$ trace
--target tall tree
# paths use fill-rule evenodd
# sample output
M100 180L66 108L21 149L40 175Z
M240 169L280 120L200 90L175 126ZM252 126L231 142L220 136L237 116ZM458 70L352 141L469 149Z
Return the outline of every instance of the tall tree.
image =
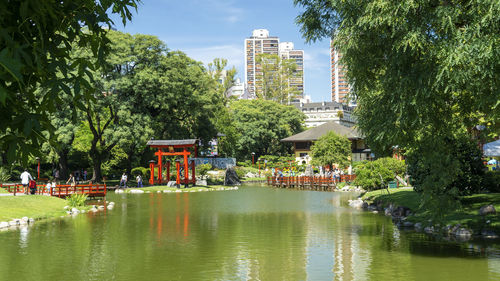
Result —
M213 60L213 62L208 64L208 70L213 79L216 84L217 91L222 98L225 105L227 105L228 95L230 89L235 85L236 79L236 74L237 72L234 66L230 69L226 69L227 65L227 60L222 58L217 58Z
M331 166L335 164L344 167L348 166L351 160L351 143L346 137L338 135L334 132L328 132L327 134L319 138L314 144L311 148L313 163L317 165L324 166L329 165Z
M412 153L418 153L419 164L425 166L427 171L421 184L428 202L451 202L457 192L452 183L462 174L460 160L453 157L453 151L459 149L454 140L466 137L471 141L473 128L478 125L485 125L484 134L494 137L499 135L500 101L500 80L497 76L500 65L500 4L496 1L457 0L443 1L331 0L295 0L295 4L303 6L305 10L297 19L303 34L309 42L333 35L334 46L343 54L343 64L347 66L347 76L358 98L357 114L360 126L374 150L383 151L396 144Z
M299 89L295 86L291 85L291 80L294 78L300 77L301 73L296 71L297 66L294 60L290 59L282 59L280 56L272 54L259 54L256 58L256 67L260 70L256 75L256 96L261 99L272 100L284 104L288 104L300 94Z
M274 154L285 155L291 152L291 146L280 141L282 139L302 131L305 118L304 114L293 106L282 105L276 102L264 100L241 100L232 102L229 110L233 116L236 129L240 134L236 146L238 158L245 159L250 159L252 151L258 155Z
M42 131L55 129L50 125L49 114L56 111L56 105L61 102L58 94L62 91L72 96L75 102L81 106L82 98L89 99L92 86L86 82L86 78L93 78L89 70L99 68L104 58L108 41L106 37L107 30L102 27L115 25L108 14L115 13L120 15L124 23L131 18L130 8L136 8L138 0L112 0L108 1L86 0L37 1L23 0L21 1L1 1L0 6L0 111L0 150L8 151L7 156L10 162L17 158L26 159L25 154L36 152L44 139ZM74 41L79 47L88 48L97 60L70 60ZM45 89L39 95L35 94L36 89ZM58 77L60 72L63 77Z

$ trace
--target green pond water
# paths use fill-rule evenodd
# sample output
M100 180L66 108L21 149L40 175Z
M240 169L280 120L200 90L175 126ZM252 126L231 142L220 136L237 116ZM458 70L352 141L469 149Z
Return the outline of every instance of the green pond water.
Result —
M416 233L397 230L388 217L350 209L345 202L356 194L326 192L283 190L260 186L242 186L239 190L189 193L108 194L107 200L116 202L114 210L92 214L87 214L37 223L32 227L0 233L0 280L260 280L500 280L500 243L476 241L465 243L447 242Z

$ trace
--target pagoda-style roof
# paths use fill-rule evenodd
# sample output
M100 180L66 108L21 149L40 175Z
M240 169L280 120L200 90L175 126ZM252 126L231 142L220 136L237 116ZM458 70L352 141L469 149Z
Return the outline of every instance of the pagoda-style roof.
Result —
M315 141L329 132L332 131L339 135L346 137L351 140L360 139L364 139L363 135L354 128L350 128L339 124L333 121L331 121L316 127L312 128L298 134L285 138L280 141L285 142L298 142Z
M155 147L156 146L180 146L193 145L197 143L198 139L184 139L182 140L151 140L146 143L148 144L146 145Z

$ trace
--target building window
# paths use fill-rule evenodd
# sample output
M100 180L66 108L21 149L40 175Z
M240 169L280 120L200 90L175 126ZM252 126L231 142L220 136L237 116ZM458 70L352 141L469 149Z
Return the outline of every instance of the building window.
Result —
M311 145L311 143L309 142L296 142L295 144L295 148L298 149L305 150L309 150Z

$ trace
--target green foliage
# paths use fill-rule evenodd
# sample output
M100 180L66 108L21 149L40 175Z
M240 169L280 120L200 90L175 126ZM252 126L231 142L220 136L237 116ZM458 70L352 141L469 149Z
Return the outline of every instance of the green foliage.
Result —
M235 170L239 178L241 179L245 178L248 173L258 174L259 171L258 168L243 166L237 166L236 165ZM263 171L262 169L261 173Z
M212 170L213 166L209 163L206 164L203 164L196 166L196 172L203 177L205 177L208 171Z
M302 72L298 71L296 62L292 59L282 59L278 54L263 54L265 53L256 55L256 64L261 66L261 74L256 75L255 93L258 98L275 101L284 104L288 104L300 94L300 90L296 86L292 86L290 82L293 79L302 79Z
M291 145L283 143L280 140L287 137L302 131L302 126L305 118L304 114L293 106L285 106L272 101L262 100L240 100L230 103L230 111L233 115L235 128L240 134L236 146L236 155L238 159L247 159L251 160L251 153L256 152L255 159L258 159L260 155L273 154L278 155L282 155L291 153Z
M228 92L234 85L236 81L235 76L237 72L234 66L230 69L226 70L225 69L227 65L227 59L219 58L215 58L212 63L208 63L208 70L210 74L216 83L216 90L218 94L223 100L225 106L227 103L227 98Z
M456 157L453 141L464 135L470 138L476 125L484 125L485 129L481 131L482 138L492 138L499 135L500 117L499 103L500 81L497 76L500 63L497 45L500 39L500 5L494 1L453 1L319 0L294 0L295 4L303 6L304 11L297 19L306 40L312 41L331 36L333 45L342 53L342 62L347 68L347 77L357 98L357 115L359 127L365 135L372 150L378 155L396 145L418 158L419 169L424 200L435 206L435 214L448 211L456 204L447 200L455 201L459 189L473 192L477 188L470 185L478 179L471 173L475 168L464 164L463 159ZM466 180L461 187L460 180Z
M313 164L321 166L332 165L336 164L342 167L348 166L350 162L351 150L351 144L349 140L345 137L336 134L335 132L331 131L326 134L318 139L311 148L311 153Z
M356 175L356 178L354 182L355 185L360 186L364 189L369 191L379 189L387 188L389 181L393 181L396 175L403 176L405 171L405 162L392 158L386 157L388 158L381 158L374 161L362 161L354 167L354 171Z
M124 24L132 15L129 9L137 7L137 0L121 0L99 1L92 0L72 1L37 1L25 0L21 1L1 1L0 6L0 24L2 28L0 40L0 149L7 152L8 162L13 162L16 158L26 162L28 154L38 153L44 138L43 130L55 131L49 120L49 114L56 111L57 104L61 101L58 93L63 92L69 95L77 106L82 106L84 102L91 99L88 93L94 89L85 79L93 79L90 69L97 69L103 65L103 59L109 42L106 36L107 30L101 26L113 27L114 23L110 17L111 13L119 14ZM72 60L71 55L74 41L82 48L88 49L96 60Z
M93 93L94 102L85 104L79 113L82 123L77 130L73 146L76 150L87 153L92 162L94 181L99 181L102 174L110 174L124 169L129 171L136 165L140 165L150 159L150 153L145 144L150 138L164 139L199 138L205 143L216 135L217 131L216 125L222 127L230 127L232 121L216 123L217 114L223 111L223 99L217 93L216 81L206 71L201 64L191 59L181 52L177 51L170 52L162 41L154 36L138 34L132 35L110 30L108 36L111 42L111 53L106 58L106 67L94 73L99 78L88 82L94 84L99 90ZM74 56L80 58L91 59L85 50L76 50ZM228 131L229 139L234 139L234 135Z
M455 165L451 167L449 171L444 171L442 176L454 178L454 180L441 186L439 192L462 195L469 195L481 191L482 187L482 180L484 172L484 167L481 158L481 152L475 142L471 140L466 136L462 136L449 140L447 145L450 149L446 157L450 157L454 159ZM420 150L415 150L408 151L407 155L408 171L412 178L415 191L420 192L424 191L426 187L433 185L427 181L434 179L432 173L432 169L440 169L420 156Z
M131 170L131 174L135 177L138 175L141 175L144 181L145 176L147 176L150 171L150 169L149 168L141 167L136 167Z
M85 194L79 194L73 193L75 194L71 194L68 198L67 196L66 200L69 207L80 207L85 205L85 201L87 200L88 196Z
M239 179L243 179L245 177L246 173L245 169L242 167L236 167L235 170L237 175Z
M484 176L483 181L483 189L488 191L491 192L500 193L500 171L487 171Z
M10 171L4 167L0 167L0 183L5 183L9 181L11 177L10 175Z

